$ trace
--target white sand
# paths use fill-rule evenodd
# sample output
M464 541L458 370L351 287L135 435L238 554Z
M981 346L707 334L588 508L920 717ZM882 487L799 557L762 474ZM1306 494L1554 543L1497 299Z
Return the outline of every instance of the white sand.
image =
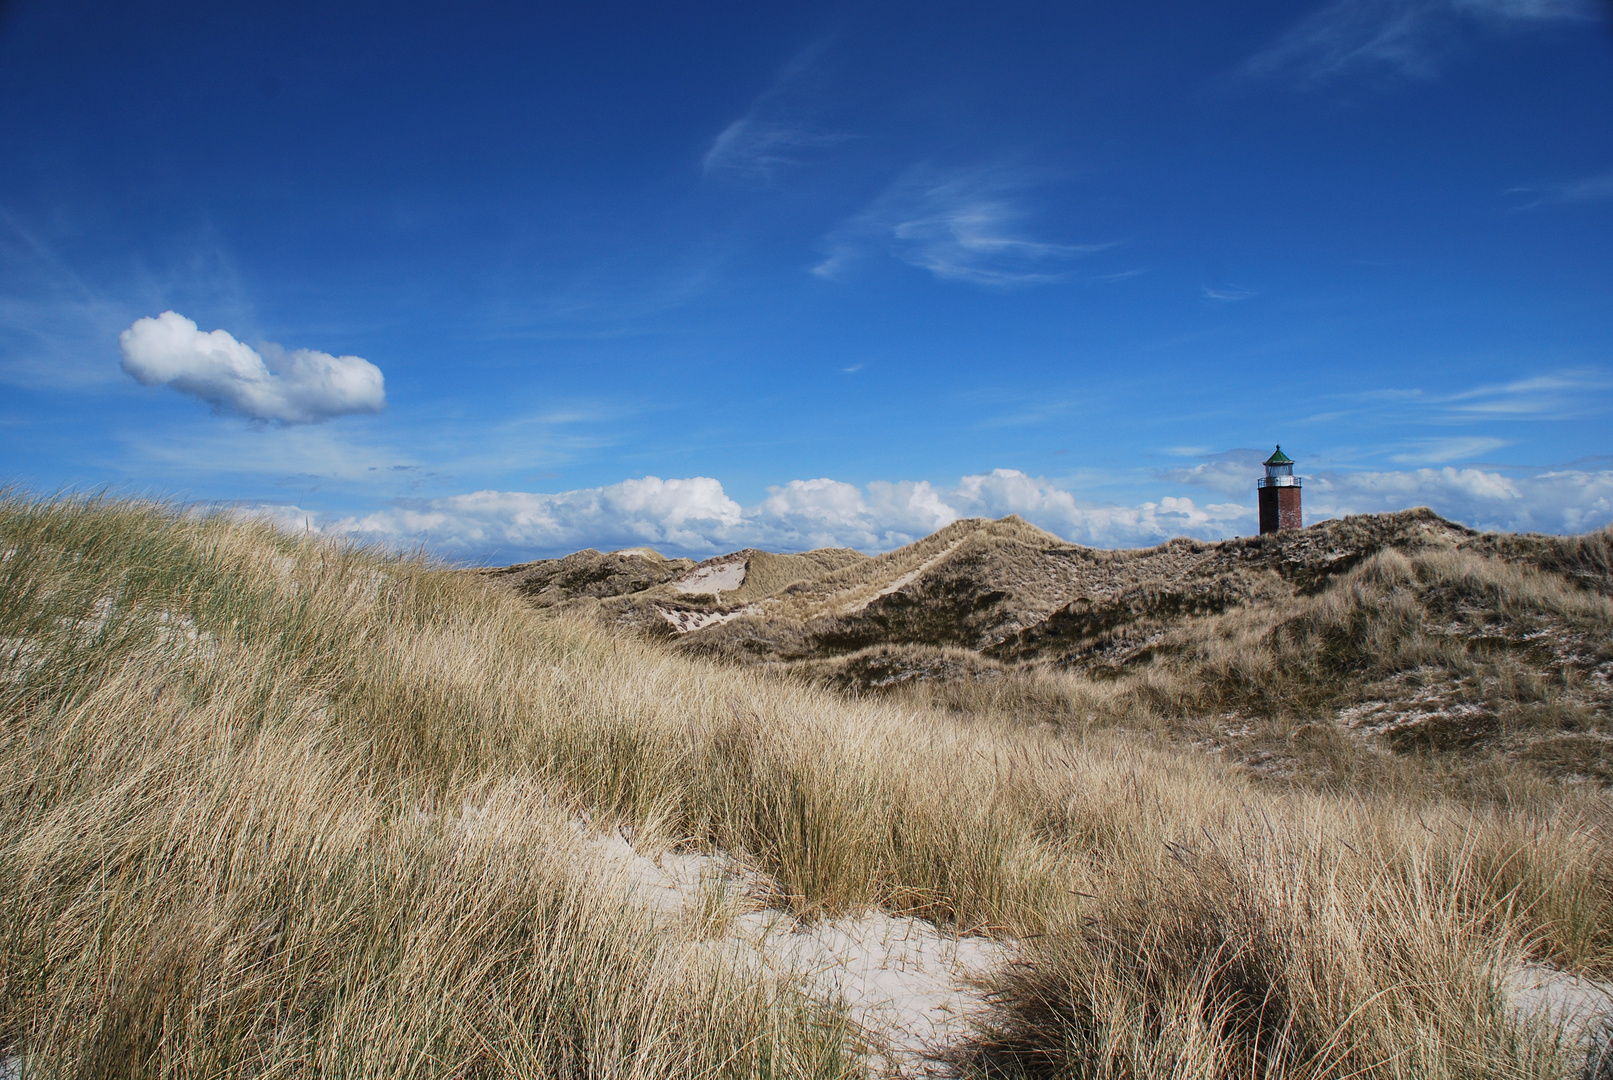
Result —
M722 624L742 616L759 612L761 608L757 605L746 605L728 612L657 608L662 617L680 633L689 633L711 625Z
M1613 985L1577 976L1542 965L1525 965L1509 973L1502 982L1515 1012L1525 1019L1539 1018L1563 1029L1565 1035L1577 1041L1594 1035L1613 1015Z
M666 853L655 859L638 852L620 835L600 836L584 833L583 846L588 856L659 917L697 931L703 949L719 950L800 982L814 996L842 1003L871 1046L877 1068L887 1067L907 1076L930 1076L933 1052L956 1044L971 1032L970 1020L983 1014L987 1001L977 982L1009 957L1011 944L978 937L953 937L926 921L871 911L856 917L799 922L790 913L763 906L769 885L763 876L722 855Z
M1555 1030L1561 1047L1568 1052L1569 1080L1601 1080L1613 1071L1613 984L1573 975L1544 965L1524 964L1507 973L1502 980L1502 988L1517 1019L1527 1025L1541 1023Z
M981 1017L988 1006L978 981L1009 958L1010 945L980 937L954 937L922 920L873 911L858 917L798 924L769 910L735 918L735 935L755 948L770 967L799 975L816 996L842 1002L868 1038L877 1056L904 1075L928 1075L933 1053L959 1043L972 1032L971 1021Z
M703 563L673 583L674 589L686 594L702 593L715 594L740 588L744 583L748 570L748 560L743 557Z

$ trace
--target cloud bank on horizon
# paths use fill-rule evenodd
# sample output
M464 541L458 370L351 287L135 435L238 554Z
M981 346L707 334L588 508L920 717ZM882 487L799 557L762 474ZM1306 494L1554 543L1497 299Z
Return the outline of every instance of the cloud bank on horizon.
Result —
M259 352L221 329L203 333L195 322L171 310L154 317L141 318L118 336L123 370L145 386L165 385L210 404L217 411L233 412L252 419L291 424L313 423L348 414L379 412L385 405L384 377L379 367L358 356L336 356L311 349L286 350L272 343L264 343Z
M1258 518L1251 503L1206 501L1176 495L1129 506L1099 504L1080 499L1055 481L1000 468L943 489L924 481L872 482L862 487L829 479L796 480L770 489L767 498L747 508L728 496L719 481L708 476L666 480L650 476L595 488L552 493L485 491L403 503L364 515L325 518L291 505L263 505L248 509L296 532L304 529L397 547L420 546L451 558L490 560L559 555L583 548L658 547L664 554L703 557L747 547L786 551L845 546L876 554L911 542L961 518L1019 516L1067 540L1098 547L1146 546L1181 537L1216 540L1255 532ZM1395 471L1325 472L1305 477L1305 512L1309 522L1356 513L1383 512L1425 505L1452 519L1484 530L1578 532L1613 524L1613 470L1557 470L1519 477L1476 468L1445 467ZM1180 482L1224 488L1229 473L1178 474Z

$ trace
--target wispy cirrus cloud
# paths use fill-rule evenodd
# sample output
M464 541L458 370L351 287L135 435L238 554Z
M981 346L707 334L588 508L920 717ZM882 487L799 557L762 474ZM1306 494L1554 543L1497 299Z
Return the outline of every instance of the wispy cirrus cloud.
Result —
M848 135L813 131L777 122L764 121L748 115L735 121L722 131L703 159L703 168L708 175L716 173L751 182L768 181L783 168L800 164L806 152L839 144L849 139Z
M1565 182L1555 182L1509 188L1506 194L1527 196L1520 209L1530 209L1550 204L1575 204L1613 200L1613 171Z
M946 280L1006 288L1067 280L1072 260L1112 247L1113 243L1058 243L1030 236L1030 194L1039 178L1005 169L966 169L946 171L920 165L899 178L862 211L838 227L824 241L825 256L811 271L822 278L837 279L870 255L885 254Z
M777 75L769 86L745 112L719 132L702 160L703 173L742 183L759 184L772 180L781 170L801 164L809 153L851 140L850 134L819 129L816 122L818 95L808 84L828 43L820 41L799 52Z
M1201 459L1197 464L1161 470L1157 474L1160 479L1168 483L1196 486L1235 497L1247 497L1252 490L1256 478L1262 475L1261 463L1271 452L1248 448L1238 448L1215 453L1194 452L1189 455Z
M48 231L0 206L0 359L0 383L56 391L103 390L122 381L115 369L104 362L108 344L141 310L127 299L88 279L55 249ZM121 292L148 293L154 292L142 282Z
M430 484L439 491L442 474L419 455L419 447L395 446L374 426L316 425L245 425L198 423L182 428L139 425L118 432L119 464L128 477L187 487L223 478L232 487L260 488L271 486L288 490L360 492L371 498L406 494Z
M1435 77L1447 56L1461 46L1467 33L1478 28L1506 30L1557 22L1588 20L1597 17L1590 0L1334 0L1291 28L1273 44L1245 62L1244 73L1254 77L1290 77L1317 84L1354 72L1385 72L1405 77L1428 79Z
M1536 421L1578 418L1613 411L1613 376L1595 368L1576 368L1503 381L1442 393L1417 387L1386 388L1335 395L1323 399L1330 407L1304 418L1307 423L1326 422L1367 413L1380 420L1444 425L1501 421Z
M1492 419L1546 419L1582 415L1606 405L1605 400L1600 400L1613 386L1613 380L1596 371L1567 371L1494 384L1488 384L1449 395L1431 395L1428 400L1433 407L1452 416Z
M1201 295L1206 299L1219 302L1234 302L1248 299L1258 295L1256 290L1236 285L1229 285L1214 287L1204 284L1201 288Z
M1455 436L1439 438L1428 438L1415 440L1404 449L1390 456L1390 460L1405 464L1443 464L1454 461L1471 461L1510 444L1508 440L1489 436Z

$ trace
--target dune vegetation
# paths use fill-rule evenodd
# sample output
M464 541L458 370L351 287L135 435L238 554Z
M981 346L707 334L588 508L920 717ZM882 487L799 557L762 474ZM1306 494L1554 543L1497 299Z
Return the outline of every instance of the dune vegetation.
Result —
M974 708L915 696L860 699L767 667L722 665L573 616L546 614L480 576L186 508L104 499L8 497L0 507L0 1051L23 1076L850 1077L893 1068L964 1075L1155 1078L1558 1077L1580 1072L1599 1032L1548 1008L1520 1008L1520 976L1567 988L1613 973L1613 844L1602 786L1500 776L1484 797L1359 773L1350 784L1272 784L1233 763L1119 724L1057 723L1004 697ZM755 869L751 899L805 925L873 910L924 919L946 933L1003 941L1013 959L994 971L972 1034L915 1062L887 1057L841 1002L724 944L721 909L690 922L657 917L599 857L592 838L609 834L646 853L717 852ZM1432 645L1415 635L1338 637L1357 609L1394 615L1394 595L1431 582L1499 610L1531 592L1536 578L1475 578L1463 566L1384 555L1351 571L1358 601L1320 601L1181 650L1181 710L1222 709L1281 684L1263 656L1299 663L1421 664ZM1607 600L1591 591L1532 599L1600 627Z
M882 690L915 707L936 707L976 717L1006 716L1074 728L1115 727L1224 753L1271 778L1338 790L1400 788L1413 797L1431 786L1447 794L1494 802L1528 797L1524 789L1568 782L1605 786L1613 780L1613 583L1605 570L1579 575L1555 569L1556 554L1568 548L1606 561L1613 535L1605 532L1537 545L1530 558L1502 558L1477 544L1382 548L1317 588L1181 617L1179 583L1148 582L1095 613L1062 644L1081 658L1071 665L1016 664L973 651L919 646L878 646L793 666L809 679L866 691L872 679L898 677ZM951 678L898 678L926 667L950 667Z

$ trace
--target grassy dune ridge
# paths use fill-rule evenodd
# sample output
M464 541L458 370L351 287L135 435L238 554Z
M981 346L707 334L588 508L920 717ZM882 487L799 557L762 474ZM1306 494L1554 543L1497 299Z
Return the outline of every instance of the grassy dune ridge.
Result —
M1133 580L1090 604L1074 604L1030 631L986 652L894 643L792 665L809 679L898 696L914 707L938 707L973 716L1013 716L1069 727L1116 727L1223 750L1260 770L1335 789L1399 787L1409 799L1432 791L1498 801L1516 800L1533 781L1613 781L1613 614L1613 531L1568 538L1472 534L1423 510L1330 521L1298 534L1208 545L1183 540L1148 551L1104 554L1117 567L1169 560L1174 547L1208 565L1199 571L1136 572ZM1300 586L1266 566L1240 567L1284 545L1350 553L1321 572L1284 568ZM1017 664L1013 656L1053 654Z
M1398 785L1467 797L1510 799L1522 779L1613 784L1613 530L1571 537L1479 533L1424 509L1331 519L1306 528L1212 543L1180 538L1149 549L1110 551L1067 543L1015 517L960 520L915 543L879 556L841 563L843 551L779 557L749 550L716 557L697 568L644 551L588 553L481 572L539 605L667 639L674 651L731 664L763 666L858 695L903 697L909 705L1076 727L1117 727L1223 753L1270 777L1337 787ZM743 590L715 596L683 593L717 572L744 575Z
M1509 803L1461 803L1364 789L1340 795L1263 787L1209 758L1162 749L1144 738L841 696L759 671L719 667L579 622L548 617L466 575L216 515L114 500L8 498L0 508L0 813L0 1046L40 1075L843 1076L865 1069L843 1011L648 916L589 857L576 823L625 830L642 849L719 849L754 860L773 881L773 902L809 919L876 906L1022 942L994 989L999 1007L974 1043L942 1054L958 1072L1088 1076L1547 1076L1577 1066L1579 1048L1509 1014L1500 988L1507 971L1530 959L1593 973L1613 971L1613 852L1601 794L1524 785Z

